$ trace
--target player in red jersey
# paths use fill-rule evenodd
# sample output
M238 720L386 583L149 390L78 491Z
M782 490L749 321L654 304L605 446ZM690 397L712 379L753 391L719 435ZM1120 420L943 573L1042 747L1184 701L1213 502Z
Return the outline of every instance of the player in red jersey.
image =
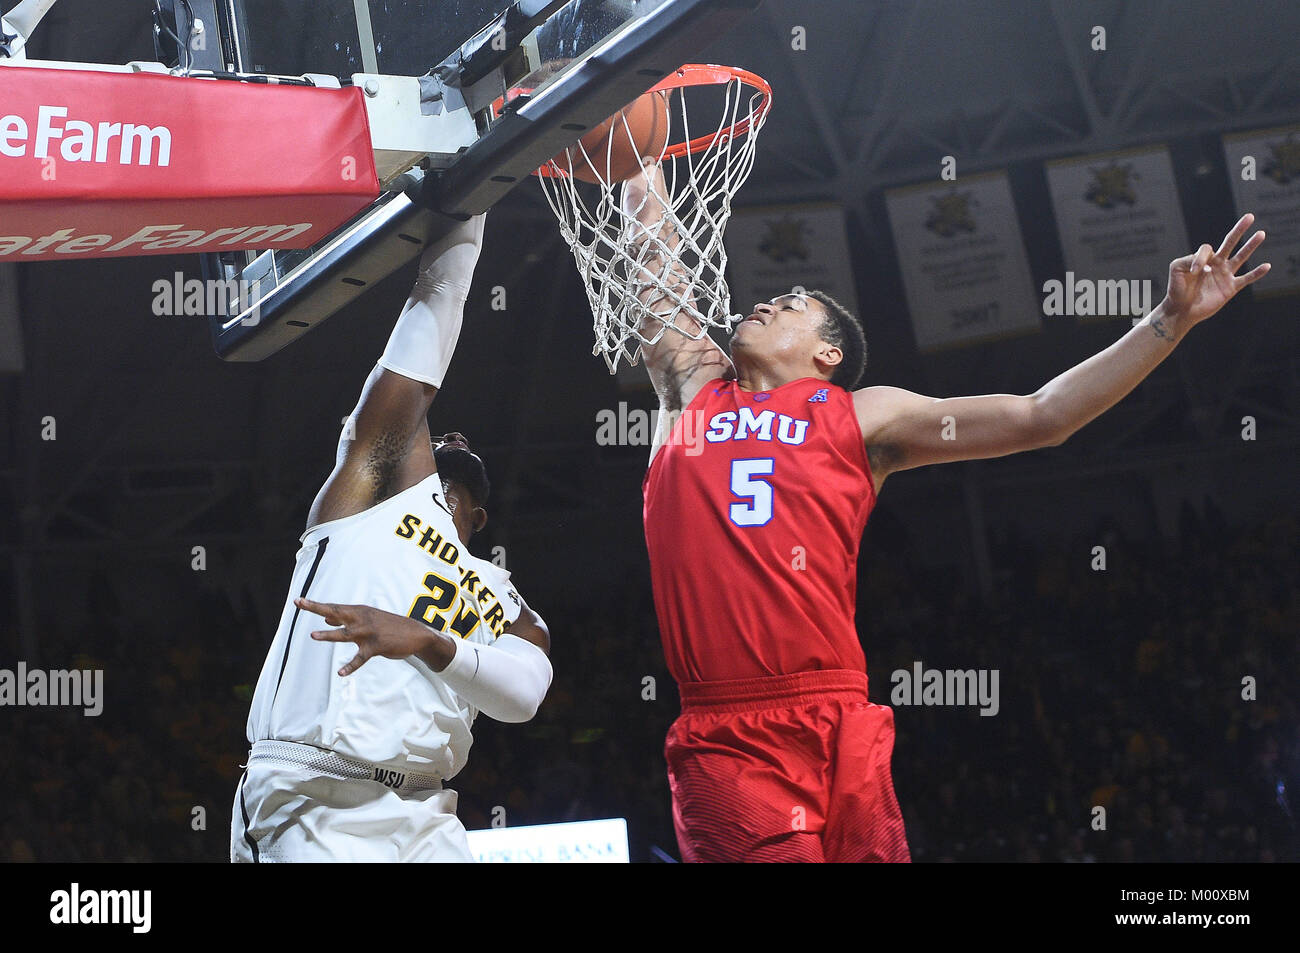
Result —
M687 861L909 861L909 852L890 772L894 728L892 709L868 702L865 658L854 627L856 562L860 538L883 483L892 473L931 464L995 457L1058 444L1122 399L1162 361L1187 332L1268 271L1267 263L1236 276L1265 237L1259 231L1233 254L1254 219L1246 214L1215 251L1208 244L1171 264L1167 298L1118 341L1025 397L1006 394L938 399L883 385L854 390L866 366L866 340L857 319L820 292L788 294L759 305L735 328L727 354L706 335L697 340L671 331L641 351L662 407L644 485L644 521L656 607L667 664L681 689L682 713L670 728L665 747L677 839ZM626 183L622 202L629 218L626 242L653 242L647 272L669 274L681 236L654 195L666 195L659 166L648 159L642 173ZM664 315L693 335L700 326L681 310ZM646 290L642 299L653 308L672 308L667 299Z

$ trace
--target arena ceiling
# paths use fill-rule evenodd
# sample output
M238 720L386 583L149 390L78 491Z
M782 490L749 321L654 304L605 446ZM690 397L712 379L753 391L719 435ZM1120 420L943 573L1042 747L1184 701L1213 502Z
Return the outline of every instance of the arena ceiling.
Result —
M709 60L754 69L774 83L777 105L745 200L848 197L881 186L933 176L936 153L957 155L973 169L1032 158L1121 147L1141 142L1290 120L1300 102L1300 51L1288 25L1295 13L1292 0L1255 0L1248 4L1217 0L1090 0L1087 4L1064 0L767 0L757 13L711 48ZM29 51L34 57L107 62L153 58L148 2L144 0L64 0L49 16ZM1105 29L1103 50L1093 33L1097 26Z
M879 194L882 187L932 178L943 155L955 155L965 172L1172 139L1209 183L1222 173L1212 134L1300 120L1300 52L1294 40L1294 0L1069 3L1050 0L843 2L772 1L712 49L709 59L759 71L775 85L777 103L741 204L835 199L845 205L859 261L860 298L879 313L869 317L875 383L891 383L928 393L1026 392L1113 339L1106 329L1077 329L938 357L921 357L912 343ZM337 428L381 347L412 278L405 270L291 348L261 365L223 365L198 320L151 315L152 281L176 271L196 272L194 259L153 258L24 266L22 303L29 372L5 383L17 427L4 451L5 487L31 541L88 548L165 545L197 526L222 525L234 536L284 538L328 469ZM590 317L575 273L538 191L525 184L492 218L475 287L506 286L512 304L503 314L475 305L446 390L435 406L434 425L464 429L492 454L504 509L525 511L541 525L565 508L599 511L638 483L642 452L603 453L593 445L593 408L615 405L623 396L590 351ZM1279 383L1262 399L1294 429L1296 367L1274 332L1294 336L1294 322L1278 320L1247 336L1229 328L1201 349L1228 357L1228 371L1209 373L1204 354L1192 353L1148 384L1091 437L1095 441L1132 440L1173 408L1181 420L1222 411L1247 370L1275 365ZM148 3L137 0L63 0L28 50L34 58L110 62L153 58ZM1232 213L1218 182L1211 198L1187 208L1189 229ZM24 429L48 414L59 419L59 442L40 447ZM1093 50L1095 26L1105 27L1105 50ZM251 493L259 505L225 512Z

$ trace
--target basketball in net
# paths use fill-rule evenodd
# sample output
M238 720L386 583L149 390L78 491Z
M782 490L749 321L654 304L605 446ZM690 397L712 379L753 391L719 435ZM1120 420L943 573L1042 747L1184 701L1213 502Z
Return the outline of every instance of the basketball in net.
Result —
M771 107L771 86L761 77L738 68L691 64L679 68L638 99L536 171L545 196L558 220L562 236L571 249L592 309L596 342L592 353L603 356L612 375L621 360L637 365L643 345L654 345L666 334L680 334L698 341L715 328L729 330L741 316L731 314L723 238L732 210L732 200L752 169L758 135ZM642 179L626 197L624 181L641 172L643 158L659 167L655 175ZM644 227L646 207L653 208L653 227Z
M597 184L606 179L616 182L624 181L640 171L642 156L661 154L667 145L670 123L670 100L667 91L654 90L645 94L621 111L596 127L576 144L555 156L549 164L571 174L584 182Z

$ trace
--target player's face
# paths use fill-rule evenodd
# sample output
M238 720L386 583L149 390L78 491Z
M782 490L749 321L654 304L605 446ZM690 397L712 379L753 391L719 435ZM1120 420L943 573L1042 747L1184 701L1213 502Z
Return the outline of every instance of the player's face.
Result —
M735 327L730 345L734 357L739 352L763 360L798 361L806 357L810 362L822 344L821 329L826 314L820 302L803 294L792 293L758 304L748 316Z

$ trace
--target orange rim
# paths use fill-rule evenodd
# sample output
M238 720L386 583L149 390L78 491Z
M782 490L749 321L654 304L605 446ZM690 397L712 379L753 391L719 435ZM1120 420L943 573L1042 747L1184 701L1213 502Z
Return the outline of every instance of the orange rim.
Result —
M772 90L770 84L758 74L739 68L708 64L686 64L675 70L642 95L680 88L709 85L725 85L737 79L762 94L762 100L747 117L719 132L704 134L693 139L666 146L662 157L675 159L706 150L719 140L732 139L747 134L755 123L761 124L770 110L772 102ZM531 174L552 177L567 177L568 173L555 166L553 161L549 161ZM533 89L515 88L506 93L511 99L532 93ZM492 106L498 115L506 102L506 96L502 96Z
M762 123L771 107L772 93L770 84L759 75L739 68L702 64L689 64L681 67L652 88L649 92L704 85L724 85L737 79L762 93L762 100L749 116L718 133L702 135L691 140L668 146L664 152L664 157L677 159L686 155L704 151L720 138L734 138L748 133L755 121Z

